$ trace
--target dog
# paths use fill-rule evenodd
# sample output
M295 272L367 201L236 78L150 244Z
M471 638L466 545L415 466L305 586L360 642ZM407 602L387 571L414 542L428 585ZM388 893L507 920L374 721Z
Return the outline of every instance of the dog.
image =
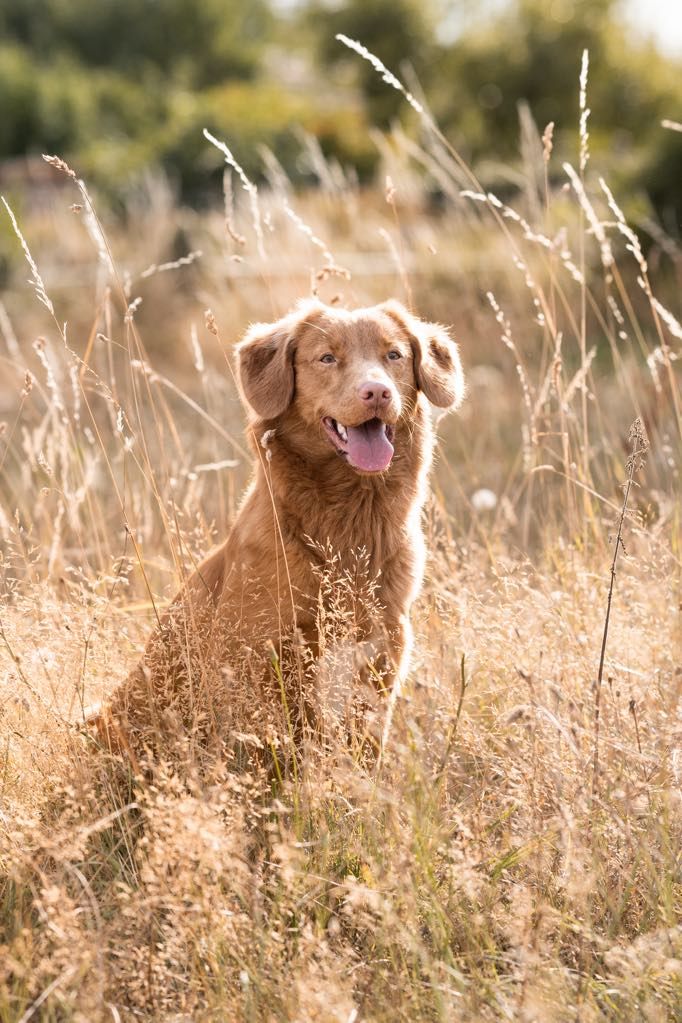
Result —
M252 325L236 349L237 376L255 458L253 475L227 539L196 570L159 621L140 663L97 717L97 729L111 748L158 750L164 735L223 736L230 728L258 736L270 709L284 705L290 715L297 701L289 682L330 660L329 641L321 638L320 615L333 618L335 586L327 572L332 564L336 580L343 577L347 596L355 587L372 596L345 617L344 642L353 648L353 671L383 690L398 686L407 672L412 642L410 610L422 584L426 552L420 521L432 459L434 435L429 405L454 410L464 398L464 379L457 345L442 326L420 320L395 300L349 312L307 299L276 323Z

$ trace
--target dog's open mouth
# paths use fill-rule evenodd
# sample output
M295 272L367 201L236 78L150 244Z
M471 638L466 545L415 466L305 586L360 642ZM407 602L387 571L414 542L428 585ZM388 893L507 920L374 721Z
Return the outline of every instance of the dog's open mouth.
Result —
M325 431L336 450L345 457L354 468L367 472L381 472L386 470L390 464L394 453L393 443L395 431L394 426L375 417L357 426L346 426L331 417L326 416L322 421Z

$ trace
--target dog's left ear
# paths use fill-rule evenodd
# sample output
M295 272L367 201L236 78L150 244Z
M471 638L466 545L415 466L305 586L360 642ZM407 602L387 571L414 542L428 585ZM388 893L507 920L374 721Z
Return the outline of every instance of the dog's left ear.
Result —
M283 414L293 401L295 386L294 357L297 337L304 324L313 320L322 309L321 303L307 302L275 323L252 325L236 349L238 379L244 399L258 416L266 420L274 419Z
M416 384L432 404L438 407L453 410L461 404L465 393L464 377L457 344L452 340L444 327L418 319L394 299L381 305L381 309L407 333L412 347Z

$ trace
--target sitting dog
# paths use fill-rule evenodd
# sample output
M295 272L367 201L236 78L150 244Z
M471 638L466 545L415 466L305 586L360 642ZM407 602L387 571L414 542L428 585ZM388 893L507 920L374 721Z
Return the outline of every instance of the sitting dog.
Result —
M198 567L159 622L140 663L98 716L98 730L111 748L156 750L167 735L226 735L230 728L261 735L269 710L284 705L290 716L309 703L292 691L291 678L309 677L311 665L329 658L320 634L320 614L332 612L334 586L320 585L330 562L344 575L346 592L356 584L372 597L353 609L346 637L356 651L353 670L386 688L399 684L407 670L411 645L410 608L421 586L426 552L420 519L432 457L433 433L428 402L442 409L455 409L462 400L464 387L458 348L443 327L419 320L395 300L350 312L306 300L277 323L253 325L237 348L238 381L247 410L255 463L252 479L227 539Z

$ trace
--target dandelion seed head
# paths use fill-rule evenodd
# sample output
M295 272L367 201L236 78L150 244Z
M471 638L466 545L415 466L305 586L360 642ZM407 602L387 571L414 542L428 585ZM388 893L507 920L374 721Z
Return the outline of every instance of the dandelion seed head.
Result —
M487 488L480 488L474 492L471 498L471 503L474 509L478 512L485 512L494 510L498 504L497 496L493 491Z

